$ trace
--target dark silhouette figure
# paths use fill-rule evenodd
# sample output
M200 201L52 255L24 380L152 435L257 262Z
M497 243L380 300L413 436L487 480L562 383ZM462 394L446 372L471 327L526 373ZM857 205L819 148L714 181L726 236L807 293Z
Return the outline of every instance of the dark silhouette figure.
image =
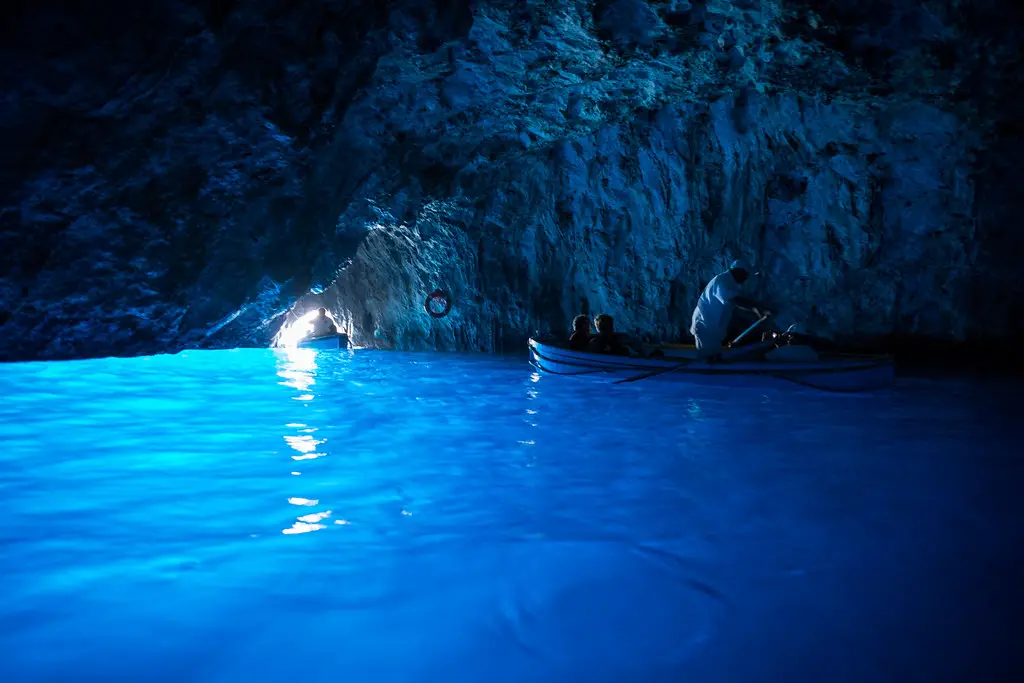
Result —
M602 313L595 318L594 323L598 335L591 336L587 348L587 352L626 356L630 355L629 347L622 341L621 336L614 332L614 322L612 316Z
M589 329L590 322L587 316L582 314L575 317L573 324L573 332L569 340L569 349L577 351L586 351L591 337Z
M312 329L309 336L314 338L338 333L338 328L330 317L328 317L326 308L321 307L318 311L318 316L312 321Z

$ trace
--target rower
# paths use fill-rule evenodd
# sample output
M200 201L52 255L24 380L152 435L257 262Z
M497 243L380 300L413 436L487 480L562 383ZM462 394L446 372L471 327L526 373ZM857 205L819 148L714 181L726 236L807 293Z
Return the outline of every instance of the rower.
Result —
M759 318L764 318L770 315L770 311L760 310L760 306L750 299L740 296L742 285L748 280L751 270L749 263L744 259L736 259L728 270L715 276L704 289L693 312L690 331L696 339L697 356L703 358L720 354L734 308L751 311Z

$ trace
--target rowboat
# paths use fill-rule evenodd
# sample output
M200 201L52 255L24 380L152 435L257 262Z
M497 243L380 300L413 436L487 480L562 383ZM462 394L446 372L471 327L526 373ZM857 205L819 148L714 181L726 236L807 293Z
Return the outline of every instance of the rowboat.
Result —
M743 347L725 352L721 360L711 362L697 358L695 346L663 345L648 348L661 350L664 358L615 356L570 350L565 342L530 338L529 345L531 364L539 371L546 374L570 376L586 376L616 381L640 378L663 381L682 381L694 384L733 387L796 385L833 392L857 392L878 390L890 385L895 377L892 357L844 354L810 354L814 360L760 360Z
M349 336L343 333L333 333L316 337L311 337L300 340L296 345L300 348L331 349L349 348Z

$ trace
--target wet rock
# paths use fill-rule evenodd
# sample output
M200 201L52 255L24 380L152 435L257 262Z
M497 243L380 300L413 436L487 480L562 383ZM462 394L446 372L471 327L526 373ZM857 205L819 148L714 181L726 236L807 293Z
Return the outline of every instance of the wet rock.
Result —
M816 334L849 340L896 333L957 339L1008 338L1021 332L1019 204L1021 98L1014 79L1021 41L1020 13L985 1L954 11L944 3L669 1L445 1L191 3L162 1L109 5L102 16L81 4L53 10L23 4L3 23L0 122L6 152L0 175L0 358L57 358L269 343L291 307L326 301L359 341L401 348L513 349L536 329L563 330L577 312L611 312L622 330L682 338L701 285L738 254L756 260L765 273L757 291ZM450 291L455 305L447 318L433 319L422 309L425 295L437 287Z
M621 47L651 47L658 38L664 34L666 27L654 9L644 0L613 0L609 2L599 0L595 5L595 18L598 29Z

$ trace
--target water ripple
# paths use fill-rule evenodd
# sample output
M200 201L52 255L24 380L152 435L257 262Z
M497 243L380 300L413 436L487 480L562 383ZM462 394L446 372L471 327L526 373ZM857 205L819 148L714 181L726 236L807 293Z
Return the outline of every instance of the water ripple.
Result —
M0 599L0 679L13 680L275 681L301 676L304 681L602 681L762 680L765 670L791 680L939 680L975 661L963 650L934 644L1001 638L969 618L978 605L1013 611L1015 593L966 590L1019 576L1009 551L1023 541L1019 426L1007 416L1008 395L985 385L914 380L874 399L795 392L746 392L638 382L620 387L535 374L522 359L387 353L248 350L0 367L0 569L5 577Z

